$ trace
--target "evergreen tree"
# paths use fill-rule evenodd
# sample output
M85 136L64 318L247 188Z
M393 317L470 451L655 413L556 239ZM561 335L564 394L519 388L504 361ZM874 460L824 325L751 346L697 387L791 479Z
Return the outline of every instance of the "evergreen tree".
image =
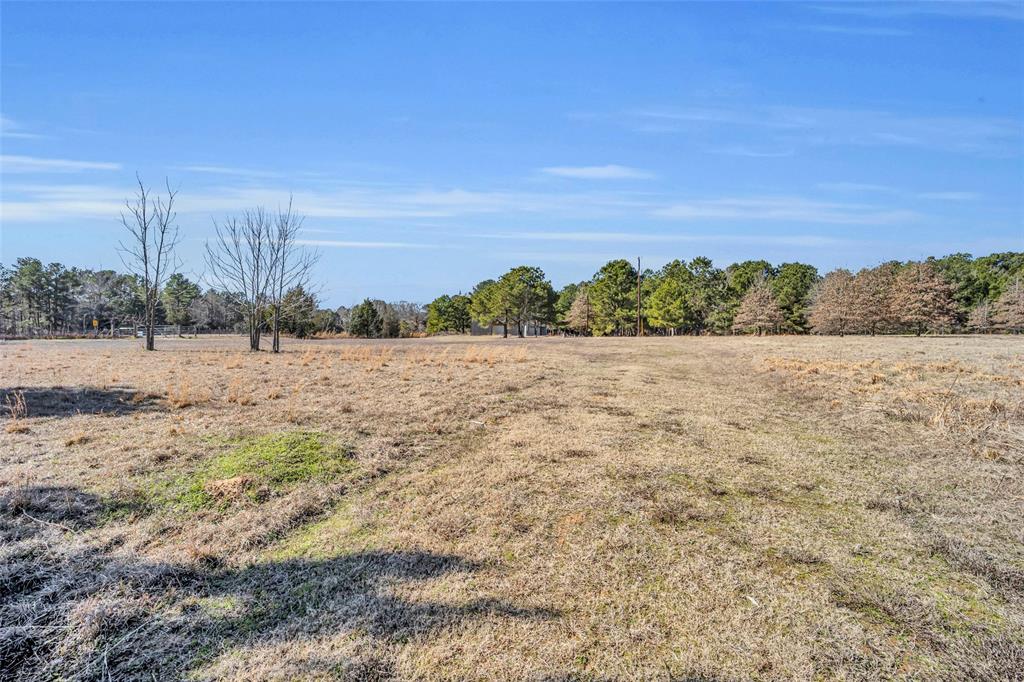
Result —
M805 332L808 326L807 314L813 289L819 280L817 269L813 266L801 263L784 263L779 267L776 275L771 281L773 293L778 304L783 311L785 318L785 327L787 331L798 332Z
M459 294L454 296L442 295L429 304L427 308L427 314L426 331L430 334L436 334L445 332L464 333L469 330L471 323L470 307L471 301L469 297Z
M476 321L480 326L489 327L499 321L503 321L503 336L508 337L509 309L506 299L502 296L500 288L495 280L484 280L475 287L471 295L470 311L472 319Z
M367 299L352 310L349 331L354 336L369 338L379 338L383 330L383 324L377 309L371 300Z
M539 323L550 322L553 317L554 291L539 267L517 266L502 276L497 283L497 296L516 325L518 336L522 338L525 326L532 322Z
M661 279L660 283L650 297L646 299L645 308L648 322L651 326L669 330L674 335L676 331L684 326L690 318L689 310L686 305L687 289L678 277L666 276Z
M635 329L637 272L630 262L623 259L609 261L595 274L590 290L590 301L592 312L592 330L595 335L624 334Z
M201 295L200 287L179 273L174 273L168 278L161 295L166 322L170 324L181 325L195 324L190 311L191 304Z
M289 289L281 299L280 319L281 331L289 333L298 338L304 338L314 332L316 326L317 304L316 296L306 291L304 287L300 285ZM272 316L272 311L267 311L268 317Z

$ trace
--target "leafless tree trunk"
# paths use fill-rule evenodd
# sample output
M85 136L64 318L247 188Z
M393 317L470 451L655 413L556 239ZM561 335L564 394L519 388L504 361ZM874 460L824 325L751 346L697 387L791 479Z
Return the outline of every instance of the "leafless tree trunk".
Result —
M272 221L263 208L244 211L241 217L230 217L222 223L214 222L216 237L214 241L206 243L206 262L211 278L218 288L238 295L241 312L247 323L250 351L259 351L265 312L273 285L276 266Z
M273 340L272 349L274 353L280 352L280 327L282 302L287 291L296 286L307 286L310 273L321 255L317 252L304 249L297 240L304 218L293 213L291 198L286 211L279 211L274 224L273 241L271 304L273 312L272 327Z
M179 231L175 223L176 216L173 207L177 192L171 189L169 182L165 180L167 195L166 201L158 195L154 197L137 174L138 189L135 198L126 200L126 212L121 213L121 222L130 234L127 240L120 242L119 249L124 266L142 281L144 292L146 335L144 348L148 351L155 350L154 331L155 318L161 290L168 268L173 268L174 250L179 240Z

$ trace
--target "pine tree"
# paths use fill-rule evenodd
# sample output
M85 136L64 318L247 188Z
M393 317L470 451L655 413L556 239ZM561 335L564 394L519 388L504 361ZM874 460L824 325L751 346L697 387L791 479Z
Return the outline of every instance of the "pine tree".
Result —
M383 330L383 324L381 319L373 302L366 298L364 302L355 307L352 312L349 330L352 335L361 337L372 338L379 338Z
M646 314L649 324L654 327L671 330L673 335L687 321L688 313L685 300L686 292L678 278L669 276L664 278L647 301Z
M829 273L818 285L809 318L810 323L816 332L823 334L837 334L842 337L850 328L853 307L854 277L848 270L839 269Z
M777 328L785 319L783 312L776 301L769 282L764 279L760 279L751 287L741 301L733 322L733 331L744 331L755 328L759 336L765 331Z
M590 300L592 311L592 323L591 328L596 335L622 334L635 329L636 311L636 294L637 272L631 263L622 259L607 262L595 275L590 288Z
M894 284L890 303L893 316L901 323L913 328L916 335L920 336L926 329L933 329L951 324L954 320L954 306L951 287L937 269L931 263L925 262L921 263L911 262L897 276Z

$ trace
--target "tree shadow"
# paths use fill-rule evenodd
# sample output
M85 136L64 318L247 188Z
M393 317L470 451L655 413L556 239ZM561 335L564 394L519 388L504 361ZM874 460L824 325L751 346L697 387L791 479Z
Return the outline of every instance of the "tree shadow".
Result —
M278 559L241 567L226 567L212 558L183 565L139 561L117 550L116 541L100 547L76 532L96 522L102 507L94 497L68 488L30 488L4 494L0 503L0 527L18 526L0 553L0 679L175 679L198 674L224 654L236 656L277 647L313 653L302 661L302 673L357 679L390 679L394 673L388 646L431 636L475 618L545 619L558 617L558 611L517 605L484 596L467 600L435 601L401 597L407 584L481 570L481 565L458 556L413 550L362 551L324 559ZM320 655L314 640L340 634L366 642L359 653L343 660L334 652ZM33 523L34 532L26 531L23 521Z
M96 496L73 487L59 486L23 486L0 489L0 543L14 542L34 536L48 528L69 531L83 530L95 524L97 514L101 508L101 500Z
M0 407L6 406L9 401L13 403L19 394L23 398L27 412L26 417L68 417L80 414L103 414L115 416L156 408L156 400L153 396L130 389L122 388L99 389L95 388L78 388L55 386L53 387L16 387L0 389ZM1 416L8 416L6 408Z

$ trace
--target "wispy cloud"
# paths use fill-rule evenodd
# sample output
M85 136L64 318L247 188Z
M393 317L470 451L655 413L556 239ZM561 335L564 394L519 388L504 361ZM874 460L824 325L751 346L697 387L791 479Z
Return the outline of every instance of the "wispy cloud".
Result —
M850 243L854 240L816 235L775 235L765 234L743 235L710 234L706 235L609 232L594 231L520 231L522 232L482 233L471 235L475 237L489 239L594 243L742 243L771 244L793 246L833 246Z
M734 145L727 147L712 149L711 153L724 155L754 158L781 158L792 157L796 153L794 149L759 149L738 145Z
M304 245L334 248L379 249L429 249L438 248L438 245L417 243L382 241L337 240L336 240L297 240L296 243Z
M119 170L122 166L117 163L44 158L29 156L4 155L0 157L0 172L9 174L48 173L54 173L77 172L91 170Z
M296 209L309 218L348 220L400 220L418 222L498 214L527 214L588 218L626 215L651 209L651 201L619 191L569 193L563 192L481 191L401 186L320 185L315 189L306 188L294 189L246 184L216 187L181 193L177 204L179 215L222 215L257 206L282 207L291 199ZM113 186L8 183L4 186L3 201L8 219L37 222L66 220L71 217L116 216L124 198L130 196L133 190L129 185Z
M822 25L807 25L799 27L803 30L814 32L833 34L857 36L878 37L904 37L912 35L912 32L908 30L888 27L868 26L838 25Z
M882 110L770 106L724 107L663 107L630 110L608 116L633 132L667 134L704 134L708 128L749 128L772 149L797 149L810 146L855 146L908 147L995 157L1019 156L1024 145L1024 125L1017 119L992 117L908 115Z
M93 218L115 219L124 206L123 201L130 191L94 185L5 185L3 199L0 203L0 217L6 222L57 222L70 219ZM15 199L10 199L10 195L16 195Z
M26 130L25 127L8 117L0 116L0 137L19 139L41 139L47 136Z
M612 164L600 166L566 166L548 167L540 169L542 173L558 177L599 180L622 179L649 179L654 177L653 173L640 169Z
M970 18L1001 19L1019 21L1024 20L1024 5L1015 0L999 1L980 1L960 2L945 0L937 1L897 2L839 2L810 6L815 10L825 13L851 15L876 18L894 18L918 15L934 15L955 18Z
M174 167L178 170L190 172L209 174L261 178L272 178L281 177L280 173L270 171L231 167L212 165L186 165Z
M796 197L756 197L752 198L726 198L689 201L654 210L653 215L657 217L689 221L702 220L787 221L826 224L858 224L873 225L902 223L919 219L921 215L908 210L880 208L870 205L820 201Z
M863 193L886 194L909 199L951 201L971 201L979 199L983 196L979 192L958 190L950 191L910 191L883 185L854 182L825 182L817 185L820 189L844 193Z
M916 195L922 199L926 199L946 201L972 201L981 198L980 194L976 192L964 191L949 191L945 192L927 192Z
M875 192L894 193L898 191L893 188L878 184L854 182L844 182L826 182L818 183L817 187L824 190L839 192Z

